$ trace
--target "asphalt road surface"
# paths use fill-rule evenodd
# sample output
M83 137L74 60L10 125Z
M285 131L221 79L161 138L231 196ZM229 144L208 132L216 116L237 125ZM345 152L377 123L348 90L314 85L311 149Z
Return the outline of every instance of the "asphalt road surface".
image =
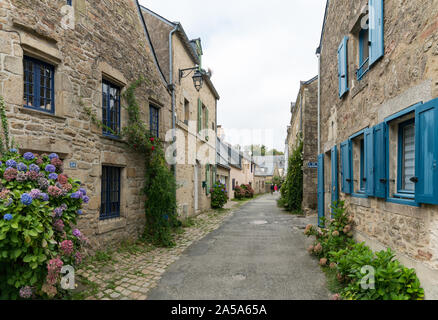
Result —
M326 287L325 278L316 260L309 255L306 250L310 242L303 234L303 228L310 220L289 215L276 206L277 195L268 194L244 205L218 229L187 249L178 261L169 267L157 287L149 292L148 299L153 300L273 300L324 300L330 298L330 293Z

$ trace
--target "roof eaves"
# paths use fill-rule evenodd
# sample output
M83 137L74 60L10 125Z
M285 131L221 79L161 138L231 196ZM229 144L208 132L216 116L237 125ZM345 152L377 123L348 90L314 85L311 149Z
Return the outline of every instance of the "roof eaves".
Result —
M322 30L321 34L319 47L316 50L316 54L321 54L322 49L322 45L323 37L325 31L326 21L328 11L329 3L330 0L327 0L323 23Z

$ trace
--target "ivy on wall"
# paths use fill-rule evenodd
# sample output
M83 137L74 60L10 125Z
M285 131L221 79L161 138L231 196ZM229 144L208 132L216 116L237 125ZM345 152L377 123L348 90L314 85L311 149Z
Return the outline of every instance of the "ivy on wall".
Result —
M303 195L303 143L301 135L298 135L297 143L293 152L288 161L288 170L286 180L281 189L281 195L280 204L285 207L289 211L294 212L298 212L302 210Z
M129 86L123 94L126 104L124 107L128 113L128 123L126 127L122 128L120 136L126 141L129 149L141 155L144 161L145 172L144 179L144 186L142 191L145 196L145 206L146 224L144 234L144 238L156 245L168 247L174 245L172 234L172 229L179 225L176 213L177 205L175 196L177 187L175 178L166 161L162 142L157 138L151 135L150 131L146 125L141 119L139 106L135 96L135 91L145 80L141 78ZM90 108L84 107L92 122L102 129L108 129L92 112Z

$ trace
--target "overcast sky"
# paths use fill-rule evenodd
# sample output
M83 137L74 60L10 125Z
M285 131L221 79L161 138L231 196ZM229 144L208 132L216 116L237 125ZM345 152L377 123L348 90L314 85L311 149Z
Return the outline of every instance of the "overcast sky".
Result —
M290 122L290 103L296 100L300 82L308 80L317 75L317 60L315 53L320 37L326 0L226 0L216 1L194 0L139 0L141 4L171 21L179 21L190 38L201 38L204 52L203 61L203 69L213 69L212 80L221 97L218 106L218 124L225 128L226 140L234 144L248 145L252 142L256 144L266 144L269 148L274 147L281 151L284 150L287 126Z

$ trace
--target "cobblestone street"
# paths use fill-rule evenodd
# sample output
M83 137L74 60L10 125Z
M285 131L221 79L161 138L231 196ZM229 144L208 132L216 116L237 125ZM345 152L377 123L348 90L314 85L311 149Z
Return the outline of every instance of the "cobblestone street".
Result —
M96 258L88 262L76 273L87 288L80 293L80 297L89 300L147 300L149 290L155 287L168 266L178 260L183 252L191 245L204 237L221 226L223 222L233 214L233 209L239 204L230 202L223 211L211 211L200 215L192 220L192 225L184 229L184 233L178 234L175 240L176 246L172 248L162 248L148 247L143 244L127 245L111 253L98 253Z

